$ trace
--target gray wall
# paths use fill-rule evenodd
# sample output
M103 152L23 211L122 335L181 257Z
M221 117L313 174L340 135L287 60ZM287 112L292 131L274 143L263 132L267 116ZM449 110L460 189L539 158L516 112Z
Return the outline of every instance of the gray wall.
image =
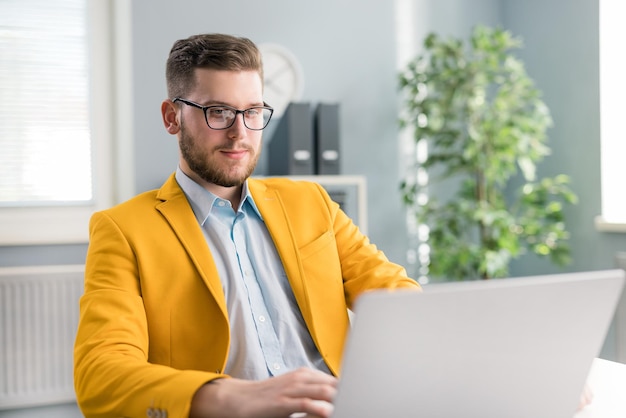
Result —
M526 46L519 54L525 62L528 71L544 94L544 99L551 110L555 124L549 133L552 154L540 168L540 174L551 175L565 173L571 177L573 188L580 198L579 204L568 209L566 213L568 227L570 231L573 262L564 270L577 271L611 268L615 267L615 252L626 250L626 234L599 232L594 228L594 217L601 212L600 155L600 138L598 42L598 0L572 0L567 2L534 0L519 1L504 0L504 18L508 28L523 37ZM512 271L516 275L540 274L559 270L545 261L529 256L514 263Z

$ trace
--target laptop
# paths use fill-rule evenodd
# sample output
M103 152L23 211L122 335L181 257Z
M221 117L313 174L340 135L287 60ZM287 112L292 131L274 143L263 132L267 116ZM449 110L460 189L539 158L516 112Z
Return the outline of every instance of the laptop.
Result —
M422 292L406 291L373 291L360 296L355 306L353 323L343 357L342 371L332 418L394 418L398 417L447 418L573 418L593 359L599 355L624 285L624 270L602 271L426 285Z

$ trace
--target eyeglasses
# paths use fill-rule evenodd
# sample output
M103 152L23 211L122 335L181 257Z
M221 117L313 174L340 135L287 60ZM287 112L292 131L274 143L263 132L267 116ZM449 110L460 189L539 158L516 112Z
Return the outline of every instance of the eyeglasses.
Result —
M173 103L180 102L190 106L198 108L202 110L204 114L206 122L209 128L216 130L222 130L230 128L234 123L237 115L242 113L244 124L248 129L257 131L262 130L268 125L274 110L266 103L262 106L256 106L243 110L239 110L230 106L224 105L203 106L197 103L177 97L173 99Z

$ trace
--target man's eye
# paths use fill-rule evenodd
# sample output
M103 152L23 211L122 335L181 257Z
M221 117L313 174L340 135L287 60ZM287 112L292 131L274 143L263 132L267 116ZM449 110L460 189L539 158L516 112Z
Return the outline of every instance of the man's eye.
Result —
M226 111L227 113L228 109L222 108L211 108L207 111L209 111L209 115L215 117L223 116Z

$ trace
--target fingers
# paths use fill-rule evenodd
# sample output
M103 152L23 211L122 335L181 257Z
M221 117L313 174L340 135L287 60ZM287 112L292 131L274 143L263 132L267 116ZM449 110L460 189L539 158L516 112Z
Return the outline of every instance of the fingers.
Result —
M334 409L334 405L326 401L314 400L310 400L311 404L308 408L309 412L300 412L292 413L288 418L327 418L331 416Z
M286 398L291 398L299 402L305 402L309 400L316 400L332 402L336 393L337 379L334 377L319 371L307 369L299 369L270 379L266 382L272 385L277 392Z
M289 417L325 418L330 417L333 410L332 402L336 394L337 380L336 378L325 373L319 371L308 369L299 369L290 373L270 379L277 382L282 380L287 386L287 390L284 394L283 405L289 405L288 410L293 413Z
M310 405L308 405L309 416L310 415L321 417L329 417L332 413L334 409L333 404L329 402L325 401L317 400L310 400Z
M336 394L337 378L319 371L303 368L275 377L260 381L246 381L238 379L220 379L206 385L198 391L192 402L192 417L248 417L253 416L261 418L266 417L288 417L294 413L302 413L317 417L325 418L329 417L332 411L332 402Z
M337 378L317 370L303 368L301 368L280 376L272 378L277 381L280 380L286 380L289 385L299 385L303 387L318 385L331 387L332 388L336 388L337 384Z

